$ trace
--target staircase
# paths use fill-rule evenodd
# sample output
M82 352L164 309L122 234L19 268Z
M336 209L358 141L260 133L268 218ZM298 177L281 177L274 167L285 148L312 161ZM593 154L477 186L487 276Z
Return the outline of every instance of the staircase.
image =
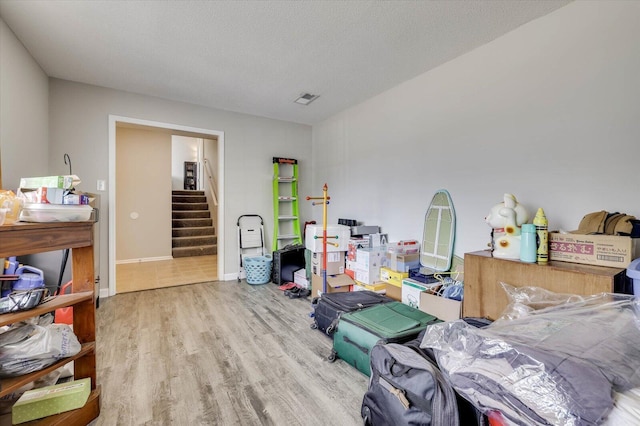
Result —
M172 254L174 258L217 254L217 238L204 192L188 190L177 190L172 192Z

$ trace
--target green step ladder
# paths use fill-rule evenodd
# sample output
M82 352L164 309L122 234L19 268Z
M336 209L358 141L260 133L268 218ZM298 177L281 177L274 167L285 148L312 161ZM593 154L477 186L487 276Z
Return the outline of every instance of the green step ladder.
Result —
M295 244L302 244L301 232L299 215L298 194L298 162L294 159L278 157L273 157L273 186L274 222L273 251L278 250L288 245Z

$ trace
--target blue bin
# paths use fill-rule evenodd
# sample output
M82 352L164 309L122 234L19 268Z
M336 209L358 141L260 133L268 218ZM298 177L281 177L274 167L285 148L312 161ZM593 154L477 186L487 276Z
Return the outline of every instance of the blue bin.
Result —
M628 269L627 267L626 275L633 280L633 290L636 297L640 297L640 258L634 260L630 263Z
M246 280L248 284L265 284L269 282L271 277L271 272L272 260L270 256L259 256L257 257L248 257L244 259L244 264L246 275Z

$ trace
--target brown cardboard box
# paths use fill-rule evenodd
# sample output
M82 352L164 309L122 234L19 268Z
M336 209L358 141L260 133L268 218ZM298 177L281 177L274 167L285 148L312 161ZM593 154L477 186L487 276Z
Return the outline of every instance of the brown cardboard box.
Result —
M402 291L401 287L390 283L385 283L386 292L386 296L396 301L401 301L402 299Z
M626 236L567 234L563 234L556 232L549 232L549 259L555 261L561 261L600 266L626 268L632 260L640 256L640 244L637 244L637 240Z
M420 302L419 309L424 312L431 314L444 321L452 321L461 318L461 312L462 302L434 295L427 292L420 292Z
M338 275L327 275L327 293L346 292L351 291L351 287L354 283L352 278L345 274L340 274ZM322 295L323 285L323 279L320 275L312 274L312 297L316 297Z
M345 270L345 252L327 252L327 274L330 275L343 274ZM312 253L311 257L312 261L312 273L314 274L321 275L323 260L323 253Z

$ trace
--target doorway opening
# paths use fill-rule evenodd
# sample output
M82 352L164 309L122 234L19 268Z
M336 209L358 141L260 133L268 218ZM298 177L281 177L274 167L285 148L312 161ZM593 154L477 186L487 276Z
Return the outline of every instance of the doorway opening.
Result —
M156 204L167 200L171 191L171 137L176 136L201 139L203 148L200 176L207 175L206 164L215 172L214 184L200 180L201 187L213 186L217 207L211 210L216 212L213 221L217 235L217 254L216 258L218 279L224 276L224 190L224 132L126 117L109 115L109 283L108 296L118 293L116 267L119 263L172 260L171 249L171 226L167 225L169 231L140 233L147 227L159 229L152 221L171 221L171 207L159 209L153 208L154 196ZM151 200L149 205L140 206L131 201L137 196L134 191L129 190L129 186L142 187ZM161 238L159 243L144 241L149 238ZM128 147L126 152L118 151L123 146ZM145 254L143 244L151 248ZM129 251L132 245L139 252ZM155 165L161 164L160 170L155 170ZM129 177L126 172L134 170L133 174ZM122 140L131 142L131 146ZM136 168L143 172L138 173Z

